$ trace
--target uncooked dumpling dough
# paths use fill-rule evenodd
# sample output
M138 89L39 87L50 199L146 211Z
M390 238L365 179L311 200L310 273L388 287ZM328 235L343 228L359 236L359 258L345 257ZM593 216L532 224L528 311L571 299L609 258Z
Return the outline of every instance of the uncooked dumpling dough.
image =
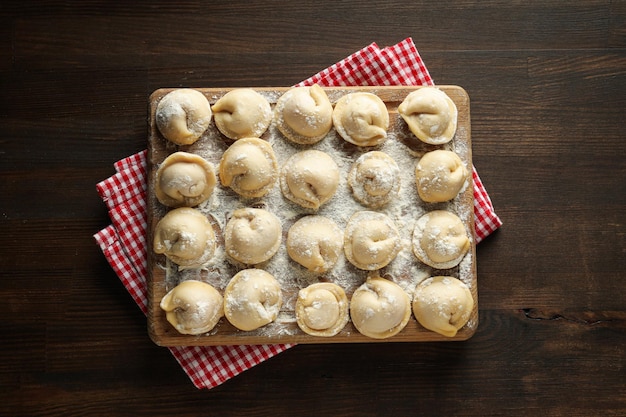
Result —
M225 187L229 187L241 196L248 198L262 197L270 191L274 185L278 176L278 164L273 149L267 141L257 138L243 138L233 143L223 154L220 162L219 171L220 181Z
M206 333L212 330L224 314L223 307L223 297L214 287L207 283L195 280L187 280L180 283L163 297L160 303L160 308L166 312L166 319L179 333L186 334L197 335Z
M203 94L196 90L190 89L180 89L172 91L164 96L157 105L155 117L157 126L162 135L170 141L178 145L188 145L192 144L198 140L208 127L211 121L212 114L209 102Z
M468 181L468 171L461 160L458 155L451 151L443 150L437 150L425 153L416 165L415 173L417 190L419 195L422 200L429 203L442 202L448 201L455 198Z
M336 191L339 183L340 175L338 166L328 153L317 150L306 150L292 155L283 166L280 179L282 192L284 196L293 202L303 207L317 210L322 205L332 198Z
M192 208L182 207L169 211L157 224L154 232L153 249L156 254L163 254L182 269L200 267L212 258L214 253L216 240L213 228L207 217L197 210Z
M391 337L399 333L407 324L410 318L411 312L410 298L400 286L393 282L383 278L376 276L367 278L365 283L355 290L350 301L350 314L353 324L362 335L377 339L383 339Z
M447 143L453 138L456 131L458 112L456 106L447 94L435 87L423 87L408 94L404 101L398 107L398 112L406 122L410 130L414 134L422 141L429 144L439 145Z
M169 207L191 207L196 206L207 200L213 191L216 184L216 178L213 165L198 155L184 152L177 152L170 155L160 164L156 174L155 189L155 194L159 202Z
M353 165L348 175L348 183L351 187L354 198L362 204L372 208L377 208L382 207L398 195L400 189L401 181L400 170L396 162L388 154L378 151L371 151L360 156Z
M389 264L398 254L402 246L402 244L399 232L393 221L386 215L382 213L370 211L359 211L352 215L347 224L344 236L344 249L346 257L353 265L360 269L367 270L377 270Z
M268 260L278 251L282 238L282 228L281 223L277 216L267 210L255 208L242 208L234 211L225 228L225 248L228 255L235 260L245 264L253 265L261 263Z
M240 88L228 92L215 103L212 108L216 125L220 132L229 138L235 140L247 137L259 137L266 131L270 124L272 119L272 113L270 104L261 94L252 89L244 88Z
M299 291L295 309L296 321L301 330L312 336L329 337L336 335L343 329L349 320L348 306L349 306L348 300L344 291L339 285L327 282L313 284Z
M342 251L343 245L343 232L335 222L329 218L317 215L311 215L303 217L297 221L289 228L286 245L289 256L295 261L309 270L314 272L321 273L328 271L335 265Z
M428 265L438 269L448 269L457 265L463 258L471 246L467 231L463 223L459 217L451 212L443 210L437 210L428 213L423 216L417 221L412 238L413 251L418 259Z
M385 104L379 97L372 93L359 92L346 94L337 101L333 113L333 123L337 131L344 140L358 146L374 146L382 144L387 138L387 130L389 126L389 115Z
M274 321L279 314L282 303L282 294L279 282L269 273L260 269L247 269L239 272L231 279L224 292L224 309L227 320L238 329L245 331L251 331Z
M289 90L279 98L276 104L275 111L276 124L279 130L290 140L296 143L303 144L312 144L320 141L329 132L332 127L332 117L333 107L325 92L319 85L316 84L310 87L297 87Z
M471 293L466 284L454 277L436 276L425 280L418 284L415 291L413 301L413 311L416 318L421 325L427 329L448 337L454 337L461 328L468 322L474 307L474 301Z

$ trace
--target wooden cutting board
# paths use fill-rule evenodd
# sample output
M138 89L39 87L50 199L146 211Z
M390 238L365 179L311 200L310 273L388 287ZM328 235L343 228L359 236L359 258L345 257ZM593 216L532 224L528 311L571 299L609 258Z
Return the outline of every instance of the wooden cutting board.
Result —
M451 203L424 204L415 193L414 165L425 152L437 149L452 150L458 154L471 174L472 166L469 96L460 86L437 86L455 102L458 110L457 134L449 144L438 146L424 144L413 135L397 112L397 107L409 93L421 87L342 87L324 88L332 103L345 94L359 91L373 93L384 101L389 111L390 121L387 141L375 149L389 153L400 166L402 178L401 200L391 203L393 209L385 207L379 210L391 216L400 230L405 246L396 260L380 271L381 276L388 278L400 285L411 298L416 284L429 276L447 275L456 277L469 286L475 302L469 322L451 339L423 328L412 315L407 325L399 334L387 339L373 339L360 334L350 321L340 333L332 337L314 337L301 331L295 321L294 308L298 290L309 283L320 281L336 282L344 288L349 300L353 291L366 280L368 272L356 269L342 259L334 270L324 275L314 276L292 261L288 260L284 244L274 258L281 263L280 268L270 262L263 268L274 274L281 284L283 295L283 306L276 321L254 331L240 331L223 318L209 334L196 336L179 334L168 322L159 304L163 296L183 279L197 279L209 282L222 293L229 280L239 269L227 261L219 249L216 256L222 256L210 270L188 270L181 272L162 255L155 254L152 250L153 232L158 221L168 210L154 197L154 180L158 166L167 156L176 151L195 153L205 158L217 168L222 154L232 142L218 131L213 120L203 136L194 145L178 146L167 141L159 132L155 123L156 106L163 96L174 89L159 89L150 96L148 146L149 151L148 202L149 223L148 228L148 323L149 335L156 344L164 346L184 346L292 343L412 342L466 340L475 333L478 323L478 307L473 205L473 188L470 183ZM459 266L446 270L436 270L419 262L411 252L410 239L415 222L425 213L437 209L445 209L455 212L464 222L471 235L471 248ZM344 203L352 198L345 178L352 162L363 153L374 149L360 149L343 141L334 129L318 144L306 146L293 144L286 140L273 123L261 137L272 144L280 166L291 154L306 149L320 149L331 154L340 167L342 177L338 192L329 203L321 207L318 214L333 216L342 229L353 211L368 209L355 203L351 206ZM218 181L213 198L224 198L216 211L201 207L223 230L229 210L236 206L243 207L250 204L265 206L282 220L284 235L293 221L295 205L284 201L278 183L268 196L252 203L240 199L230 190L221 186ZM273 108L278 98L290 88L278 87L264 87L254 89L268 99ZM233 88L197 88L212 104ZM218 232L218 245L224 242ZM343 204L333 205L335 199Z

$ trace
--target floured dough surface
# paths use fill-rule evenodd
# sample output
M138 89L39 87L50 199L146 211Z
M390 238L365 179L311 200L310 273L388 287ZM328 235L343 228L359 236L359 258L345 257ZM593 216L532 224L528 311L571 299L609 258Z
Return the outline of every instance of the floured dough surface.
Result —
M282 239L282 226L280 221L276 215L264 209L252 208L247 207L236 210L228 221L224 231L225 243L225 249L228 255L233 259L247 265L254 265L262 263L274 256L278 250Z
M243 138L233 143L224 153L219 164L219 175L222 185L229 187L238 194L246 198L255 198L264 196L273 188L278 176L278 166L275 154L271 146L267 141L257 138Z
M161 99L156 108L155 121L159 130L164 137L175 144L180 145L190 145L197 141L207 129L211 121L212 113L209 102L201 92L191 89L177 89L167 94Z
M415 172L415 178L418 194L422 200L429 203L444 202L454 199L468 182L469 178L469 172L458 155L452 151L444 150L436 150L425 153L416 165Z
M220 132L228 138L235 140L247 137L260 137L268 128L272 120L272 112L271 107L266 98L253 89L245 88L232 90L219 99L212 107L215 123Z
M378 151L372 151L364 154L359 157L352 166L348 174L348 183L351 188L354 198L365 206L376 209L385 205L398 196L401 185L401 179L400 170L394 159L384 152Z
M212 330L224 315L223 302L223 297L214 287L207 283L195 280L187 280L180 283L166 294L162 299L160 303L161 309L165 311L167 320L179 333L184 334L197 335L206 333Z
M336 102L333 114L333 123L335 128L341 137L348 142L358 146L374 146L379 145L387 140L387 131L389 127L389 115L385 104L376 94L361 92L355 92L343 96Z
M430 266L440 269L448 269L457 265L469 251L471 244L469 235L461 219L455 214L449 211L443 210L436 210L428 213L423 216L417 221L412 238L412 242L413 252L419 260Z
M395 283L384 278L374 276L367 279L354 293L350 301L350 314L353 324L361 334L376 339L386 339L398 334L408 323L411 313L411 305L409 297L405 291Z
M156 173L155 194L159 202L169 207L191 207L199 205L208 199L213 191L217 181L213 165L200 156L185 152L175 152L167 157L160 165Z
M307 287L300 290L296 302L295 311L297 323L301 330L310 335L321 337L329 337L334 336L340 332L349 321L348 300L344 290L338 285L334 283L324 282L311 284Z
M283 195L293 202L303 207L316 210L331 199L337 190L340 178L340 172L337 164L327 152L311 149L296 153L286 161L281 172L280 182Z
M402 247L402 243L399 232L392 219L383 213L371 211L359 211L352 215L347 224L344 235L344 249L346 258L356 267L365 270L377 270L386 266L395 258Z
M313 272L322 273L331 269L336 263L342 253L343 247L343 230L330 218L318 215L310 215L301 218L292 225L289 229L286 243L287 251L291 259Z
M440 145L447 143L453 139L457 126L458 111L456 106L452 100L446 93L435 87L423 87L409 94L399 106L398 111L407 124L412 133L419 139L427 144Z
M277 126L286 138L298 144L313 144L323 139L331 129L333 124L332 119L333 107L326 93L318 84L308 87L297 87L289 90L278 99L274 112Z
M215 251L216 239L212 225L206 216L199 211L193 208L182 207L170 211L156 224L153 241L153 249L155 253L164 255L177 265L179 269L192 268L199 268L212 258Z
M476 283L473 244L473 204L469 177L450 200L431 203L420 198L415 168L431 149L456 153L465 168L472 168L468 118L464 96L444 86L459 107L459 124L453 140L443 145L426 145L414 138L396 107L416 88L358 87L354 88L321 88L332 105L347 95L366 91L378 96L388 109L389 122L385 140L375 146L359 145L344 140L335 125L321 138L308 143L298 143L280 129L279 101L291 97L292 125L306 130L316 107L313 88L254 88L270 104L274 119L261 135L231 140L212 122L198 141L182 148L165 139L156 126L156 106L170 89L152 94L149 160L151 190L156 194L159 183L190 206L181 206L201 213L209 223L214 234L201 253L185 234L202 230L205 219L189 221L190 230L180 230L182 238L167 237L160 245L173 249L171 255L151 256L150 333L161 346L258 344L269 343L338 343L371 341L375 338L402 341L442 340L447 337L419 325L409 305L409 323L403 325L407 296L411 301L419 283L434 275L447 275L458 278L475 294ZM202 337L176 331L159 305L167 293L182 283L193 280L209 284L223 296L223 315L212 329L205 331L199 323L187 326ZM182 150L214 166L215 184L208 198L196 204L192 197L206 178L202 166L174 157L175 164L164 161ZM152 194L148 200L150 242L156 235L158 222L179 207L169 206ZM469 320L453 338L457 340L469 338L478 324L475 304ZM198 89L210 103L216 103L233 89ZM443 169L430 182L448 182L455 170ZM234 289L236 281L249 281L252 274L266 277L253 279L247 290ZM176 257L181 245L193 248L181 252L190 260ZM345 321L350 314L352 299L357 302L352 310L356 321ZM457 216L454 221L435 212L444 211ZM178 164L183 168L166 172L165 167ZM456 221L463 223L466 234L464 239ZM465 252L465 238L469 238L470 248ZM176 307L181 322L184 309ZM164 167L158 182L157 171ZM376 288L387 288L378 295Z
M224 310L227 320L239 330L251 331L274 321L279 314L282 303L282 292L279 282L269 273L261 269L246 269L237 273L229 282L224 293Z
M457 333L468 321L474 307L474 301L471 293L466 284L456 278L448 276L436 276L422 281L415 290L412 306L415 317L423 327L447 337L454 337Z

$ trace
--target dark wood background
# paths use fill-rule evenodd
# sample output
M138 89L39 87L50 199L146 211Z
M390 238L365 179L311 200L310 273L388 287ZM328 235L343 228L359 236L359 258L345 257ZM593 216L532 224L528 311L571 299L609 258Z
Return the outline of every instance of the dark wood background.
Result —
M0 14L0 416L156 415L323 416L626 416L626 57L626 1L391 1L209 2L155 0L131 2L69 1L2 1ZM166 349L155 346L147 336L145 319L95 245L92 235L110 222L94 185L113 173L113 162L146 147L147 97L157 87L289 86L374 41L384 47L411 35L415 42L436 83L462 85L471 95L474 161L505 226L477 247L481 325L475 337L463 343L299 345L209 391L197 391Z

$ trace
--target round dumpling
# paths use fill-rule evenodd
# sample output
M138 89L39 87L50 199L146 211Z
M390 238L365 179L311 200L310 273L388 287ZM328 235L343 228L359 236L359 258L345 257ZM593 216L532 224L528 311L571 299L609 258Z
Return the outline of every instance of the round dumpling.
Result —
M223 309L223 297L214 287L207 283L195 280L187 280L180 283L163 297L160 303L160 308L166 312L166 319L179 333L184 334L197 335L206 333L212 330L224 314Z
M448 269L458 265L468 251L471 245L469 237L465 227L463 223L459 217L453 213L443 210L437 210L428 213L423 216L417 221L412 238L413 251L417 258L424 263L435 268L442 269Z
M468 171L461 160L458 155L451 151L443 150L435 150L424 154L417 164L415 170L415 174L417 190L419 195L422 200L429 203L442 202L448 201L455 198L466 184L469 178Z
M196 90L190 89L178 89L170 92L163 97L157 105L155 116L156 125L163 136L170 141L178 145L190 145L197 141L206 130L211 122L212 114L209 102L203 94Z
M279 282L269 273L260 269L247 269L239 272L231 279L224 291L224 310L227 320L234 326L240 330L251 331L270 323L276 319L282 305L282 294Z
M238 194L247 198L261 197L268 193L274 185L278 176L278 166L275 154L271 146L267 141L257 138L243 138L233 143L222 155L219 168L219 175L222 185L229 187Z
M325 92L318 84L308 87L297 87L289 90L279 98L276 104L275 111L276 124L279 130L290 140L296 143L303 144L312 144L320 141L329 132L332 127L332 117L333 107Z
M423 327L447 337L454 337L461 328L468 322L474 307L474 301L471 293L466 284L454 277L442 276L435 276L427 279L418 284L415 291L413 301L413 311L416 318Z
M215 250L216 238L213 228L207 217L197 210L192 208L182 207L169 211L157 224L154 232L153 249L155 253L164 255L173 262L178 265L180 269L201 267L212 258Z
M346 257L357 268L365 270L377 270L389 264L397 255L401 249L402 244L399 232L393 221L386 214L370 211L359 211L352 215L347 224L344 236L344 249Z
M400 189L401 181L400 170L396 162L388 154L378 151L371 151L360 156L353 165L348 175L348 183L351 187L354 198L362 204L372 208L377 208L382 207L398 195Z
M213 191L216 184L216 178L213 165L198 155L184 152L177 152L170 155L160 164L156 174L155 189L155 195L162 204L169 207L179 207L183 206L190 207L196 206L207 200Z
M342 251L343 245L343 232L335 222L327 217L315 215L311 215L303 217L294 223L289 229L286 244L288 254L293 260L311 271L318 273L322 273L331 269L336 263Z
M219 131L230 139L236 140L241 138L252 137L259 137L266 131L270 124L272 119L272 113L270 104L261 94L252 89L244 88L230 90L214 104L212 108L216 125Z
M327 282L315 283L299 291L295 309L296 321L301 330L312 336L329 337L336 335L343 329L349 320L348 305L349 305L347 297L344 291L339 285Z
M412 133L422 141L429 144L438 145L448 143L454 136L457 126L457 120L458 112L456 106L447 94L435 87L423 87L408 94L404 101L398 107L398 112L405 121Z
M303 207L317 210L322 205L331 199L338 187L340 177L339 168L329 154L318 150L306 150L292 155L286 162L283 167L280 180L282 193L286 198Z
M368 278L365 283L355 290L350 300L350 314L353 324L360 333L366 336L377 339L386 339L399 333L407 324L410 318L411 312L410 298L402 288L392 281L377 276Z
M225 238L225 248L226 252L231 258L244 264L254 265L267 261L278 251L282 238L282 228L281 223L277 216L267 210L247 207L235 210L226 225L224 234Z
M332 117L335 128L341 137L348 142L358 146L374 146L382 144L387 138L387 130L389 126L389 115L385 103L375 94L363 92L345 94L336 102Z

